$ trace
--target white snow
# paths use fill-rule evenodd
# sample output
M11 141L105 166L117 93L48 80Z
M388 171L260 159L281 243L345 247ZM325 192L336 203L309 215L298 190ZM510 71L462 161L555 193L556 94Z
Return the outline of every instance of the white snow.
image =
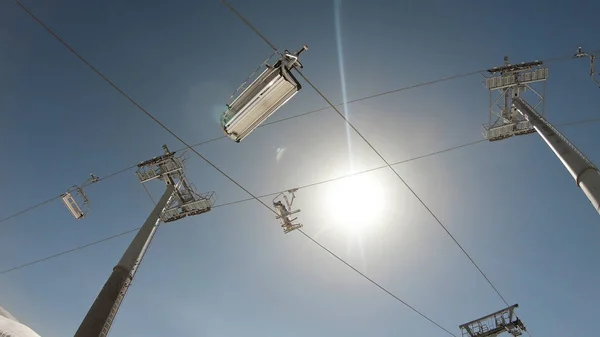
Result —
M7 311L4 308L0 307L0 337L41 337L36 333L32 329L21 323L11 314Z

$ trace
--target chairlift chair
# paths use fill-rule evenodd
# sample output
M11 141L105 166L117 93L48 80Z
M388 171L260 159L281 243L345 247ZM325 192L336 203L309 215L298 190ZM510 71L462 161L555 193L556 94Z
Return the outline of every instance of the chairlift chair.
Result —
M100 180L98 177L93 174L90 174L91 177L83 183L81 187L74 185L63 194L61 195L61 199L69 211L73 216L76 220L83 219L89 212L90 208L89 204L89 200L83 190L84 187ZM77 199L81 199L82 203L78 203Z
M227 110L221 115L221 125L226 135L238 143L246 137L269 117L301 90L302 86L290 70L303 67L299 60L299 55L309 48L305 45L293 55L287 49L281 58L272 66L266 63L266 69L246 88L231 103L227 104Z
M273 200L273 205L277 213L276 219L279 219L284 230L284 235L296 229L303 227L303 224L297 224L293 223L297 218L290 219L290 215L297 213L301 211L300 209L292 211L292 205L295 198L294 192L298 190L297 189L286 191L293 196L292 197L291 202L283 192L277 195ZM281 200L280 195L286 203L284 204Z

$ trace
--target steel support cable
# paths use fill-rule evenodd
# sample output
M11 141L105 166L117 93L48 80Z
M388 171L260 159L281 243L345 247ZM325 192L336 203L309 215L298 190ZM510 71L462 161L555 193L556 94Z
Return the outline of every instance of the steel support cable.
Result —
M4 222L26 213L53 201L61 198L62 194L50 198L44 201L38 203L4 218L0 219L0 223ZM123 173L138 166L134 165L127 168L117 171L99 179L95 182L89 182L81 185L81 189L85 187L98 182L104 180L108 179Z
M316 182L294 187L292 188L300 190L324 184L353 177L359 175L384 169L389 167L386 165L376 167L336 177ZM488 140L480 140L437 151L423 155L400 161L390 164L394 166L437 155L484 142ZM252 198L247 198L218 205L220 206L227 206L252 200ZM258 196L260 198L271 197L289 190L290 189L283 190Z
M140 228L136 228L117 234L108 237L94 242L59 253L14 267L1 271L0 270L0 275L13 271L63 255L107 241L127 234ZM387 166L381 166L374 168L365 170L337 177L324 180L317 182L295 187L295 188L300 190L328 183L379 170L387 168ZM434 152L394 163L391 165L399 165L427 157L436 155L483 142L484 140L477 141L465 144ZM254 200L254 198L247 198L212 206L215 208L230 206L236 204ZM274 196L290 189L285 189L283 190L261 195L257 198L264 198ZM151 201L155 203L150 194L146 189Z
M511 306L493 283L465 249L437 216L425 202L397 171L392 166L374 146L370 142L346 117L343 113L339 111L327 97L298 69L296 69L297 73L303 78L305 82L309 84L334 110L355 132L373 151L397 177L414 196L422 205L460 249L496 293L507 306ZM314 241L313 239L301 230L298 230L310 239ZM334 256L338 257L326 248L324 249L329 252ZM425 317L436 325L438 324L423 315ZM530 331L526 331L529 336L531 337ZM445 329L440 327L449 333L451 333ZM355 269L351 266L352 269Z
M446 152L477 144L478 143L487 141L484 139L479 140L467 143L450 148L431 153L421 156L408 159L404 161L391 164L392 165L400 164L400 163L413 161L419 159ZM60 198L61 194L36 204L26 209L22 210L4 218L0 219L0 223L1 223L26 213L34 209L49 203ZM578 126L576 125L600 122L600 118L594 118L585 120L556 124L556 127L561 127ZM137 165L133 165L129 167L115 172L99 179L98 181L105 180L130 170L137 167ZM192 147L196 147L225 137L219 137L192 145ZM314 110L310 112L269 123L272 124L318 111ZM246 199L239 201L233 203L235 203L253 199ZM376 169L385 168L388 166L383 166ZM184 148L175 151L181 151L186 149ZM82 187L91 185L89 184L82 185ZM341 177L339 178L335 178L334 180L340 179L345 177ZM328 107L322 110L330 109ZM360 172L365 173L366 171Z
M24 264L0 271L0 275L6 274L15 271L22 269L26 267L50 260L54 258L74 252L108 241L139 230L139 226L138 228L128 230L96 241L86 244L67 250L51 255L29 262L25 263Z
M406 181L381 154L344 115L344 114L340 112L318 88L304 76L302 72L296 69L299 75L332 107L335 111L355 132L380 158L386 165L397 177L414 196L422 205L460 249L496 293L507 306L511 306L493 283L465 249L425 202ZM302 231L299 231L313 241L315 241ZM526 331L529 336L531 337L531 333ZM335 256L335 255L325 248L330 253ZM445 329L445 331L450 332Z
M156 206L156 203L154 199L148 189L144 183L142 183L142 185L146 193L153 204L154 205Z
M355 133L359 136L386 165L409 190L435 220L455 243L475 267L500 298L508 305L508 303L500 292L470 255L432 210L416 192L400 175L383 156L371 143L322 92L298 69L294 68L298 74L302 77L305 82L309 84L322 99L344 120L347 125L353 129ZM238 12L224 0L220 0L224 4L240 18L250 28L267 44L275 51L282 55L276 47L249 22ZM300 230L305 236L307 234Z
M141 111L170 134L202 159L229 180L253 198L264 206L270 211L276 214L276 212L272 209L263 201L257 197L223 171L192 147L138 103L84 58L53 31L17 0L13 0L33 18L62 44L93 71ZM452 336L456 336L414 308L398 298L364 274L360 272L334 253L329 250L301 230L301 232L307 237L351 268L370 281L416 312Z
M13 0L24 10L39 24L58 41L82 62L91 70L138 109L186 147L184 149L189 149L208 164L241 189L249 195L253 197L271 211L274 212L267 204L257 198L249 191L239 183L201 154L168 127L142 106L105 75L95 67L73 48L56 33L38 18L30 11L18 0Z
M80 246L61 252L1 271L0 275L15 271L65 255L120 237L139 230L139 227L134 229L129 230ZM410 305L383 287L332 252L313 238L304 233L302 233L309 239L363 277L391 296L419 314L431 322L430 319ZM370 172L387 168L387 165L378 167L358 172L305 185L296 187L298 189L303 189L316 186ZM423 155L391 164L397 165L406 163L427 157L436 155L483 142L484 140L477 141L460 145L450 148ZM214 206L213 208L229 206L240 203L255 200L255 198L247 198ZM258 198L263 198L276 195L288 189L279 191L258 196ZM150 193L146 190L151 200L154 202L150 195ZM449 332L441 326L440 328L447 332Z
M336 106L355 103L366 100L372 99L378 97L434 84L469 76L479 73L481 71L475 71L420 83L387 91L359 98L343 103L337 104ZM77 57L107 82L108 79L98 71L82 57L61 38L56 34L23 5L17 0L13 0L30 16ZM327 110L329 106L324 107L302 113L292 116L269 122L264 123L258 126L258 128L294 119ZM7 217L0 219L0 223L4 222L34 209L62 197L58 195ZM227 136L220 136L194 144L187 148L182 148L174 151L175 152L194 148L209 143L223 139L228 138ZM127 171L136 167L138 165L134 165L111 174L99 180L104 180ZM111 81L109 84L114 87ZM89 184L82 186L83 188Z
M84 58L53 31L17 0L14 1L21 7L61 43L93 71L124 97L137 107L141 111L188 148L216 170L245 192L264 206L270 211L276 213L268 205L253 194L236 181L193 148L169 128L161 122L127 94L119 87ZM301 230L300 232L304 235L316 243L338 259L367 279L397 299L422 316L453 336L453 334L412 307L372 280L360 272L331 251L326 248ZM331 102L327 102L337 111Z
M439 79L408 86L372 95L359 98L343 103L338 104L335 106L341 106L345 104L350 104L390 94L430 85L475 74L478 72L472 72ZM258 128L294 119L330 109L330 106L325 107L309 111L259 125ZM60 198L61 194L51 198L18 212L4 218L0 219L0 223L4 222L18 216L28 212L38 207ZM223 139L228 138L227 136L220 136L193 144L189 148L193 148ZM98 181L105 180L130 170L137 167L137 165L132 165L130 167L117 171L99 179ZM188 149L184 147L176 150L174 152L182 151ZM90 185L89 183L81 186L84 187ZM470 145L468 143L462 146ZM600 121L600 119L594 121Z
M125 92L105 75L96 68L81 55L57 34L36 16L18 0L13 1L20 7L58 41L90 69L137 108L180 142L184 145L186 149L189 149L233 183L252 197L256 197L240 184L206 158L159 120ZM258 199L257 200L272 211L268 205Z
M80 246L55 254L36 260L28 262L24 264L0 271L0 275L15 271L65 255L74 252L117 238L139 230L139 228L135 228ZM415 157L409 159L396 162L390 165L394 166L418 160L424 158L455 150L488 141L484 139L467 143L442 150ZM295 187L300 190L355 176L358 175L387 168L386 165L357 172L317 182ZM254 198L246 198L213 206L213 208L223 207L254 200ZM273 196L289 190L288 188L283 190L258 196L258 198L263 198ZM561 124L564 126L569 126L579 123L577 122ZM155 203L148 192L147 192L152 202ZM591 121L595 122L596 120Z
M274 212L269 206L257 197L202 155L139 104L134 100L102 73L98 70L79 54L24 6L17 0L14 1L77 57L93 71L140 110L184 145L237 186L255 199L272 212ZM429 208L423 201L370 143L347 119L336 107L333 103L326 98L300 71L298 71L301 76L346 122L361 137L398 177L407 187L451 237L494 289L503 300L502 296L491 282L470 256ZM265 37L230 6L225 1L221 1L225 4L233 11L266 42L276 51L278 51ZM350 267L355 269L336 255L319 244L323 248ZM300 230L300 232L316 243L319 243ZM444 330L451 334L450 331ZM359 272L361 275L366 276Z
M272 209L237 182L194 149L182 139L146 110L117 86L80 55L55 33L29 11L17 0L14 1L25 10L48 31L92 70L139 109L188 148L189 148L202 159L240 188L273 212ZM327 99L301 72L299 72L306 82L310 84L313 88L354 130L373 150L399 178L438 222L463 251L498 294L502 298L502 296L483 272L477 265L464 249L423 201L390 165L370 143L345 117L335 106L332 102ZM278 51L265 37L240 15L236 12L240 18L267 42L274 50ZM230 5L231 10L235 11ZM309 236L301 231L304 235ZM330 250L329 252L335 256Z
M507 301L483 271L442 222L421 198L380 153L362 134L314 84L298 69L294 68L301 77L319 94L327 103L355 132L380 158L399 179L403 183L443 229L461 250L464 254L471 262L492 288L507 306L509 306ZM264 42L265 42L275 51L282 55L276 47L249 22L246 19L224 0L220 0L228 7L239 17L243 20L245 24L258 34ZM323 248L335 257L338 257L335 254L324 247ZM430 320L434 324L451 334L452 333L441 327L434 322ZM306 233L299 229L300 232L312 240ZM527 331L530 337L532 335ZM353 266L348 265L353 269ZM425 318L430 319L425 316Z
M416 192L400 175L392 166L381 154L362 134L330 100L297 68L294 68L301 77L310 85L344 121L347 125L351 127L354 131L373 151L399 179L430 214L460 249L500 298L508 307L509 305L504 297L470 255L442 222ZM250 28L267 44L275 51L284 56L264 35L238 12L224 0L220 0L233 12ZM572 56L558 57L543 61L546 63L561 61L575 58L573 54ZM472 73L475 74L484 72L485 70ZM300 230L305 236L305 233Z
M335 111L355 132L380 158L386 165L409 190L435 220L450 237L470 261L489 284L501 299L509 305L509 304L491 281L470 255L443 223L425 202L407 182L401 176L383 156L349 120L345 117L343 113L339 111L319 89L298 70L298 73L323 99L327 101Z
M348 101L344 103L340 103L335 105L337 107L383 96L408 90L470 76L484 72L480 70L437 79L382 92ZM294 119L330 109L330 106L323 107L288 117L261 124L258 128ZM0 219L0 223L4 222L34 209L57 199L62 195L58 195L18 212L4 218ZM17 0L14 0L21 8L51 34L61 42L63 41L47 27L31 12ZM228 138L227 136L220 136L191 145L191 149L202 145L223 139ZM104 180L137 167L137 164L111 174L99 180ZM590 119L556 126L565 126L586 123L599 122L600 119ZM543 61L546 63L573 59L570 57L558 57ZM176 152L184 150L188 148L182 148L174 151ZM600 51L592 51L592 53L600 53ZM84 187L90 185L88 184L81 186ZM240 15L236 11L236 15Z

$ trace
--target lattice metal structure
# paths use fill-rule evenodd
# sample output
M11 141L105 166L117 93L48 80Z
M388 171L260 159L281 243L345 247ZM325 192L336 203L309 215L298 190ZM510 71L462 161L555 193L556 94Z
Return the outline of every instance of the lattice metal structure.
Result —
M199 194L194 185L189 182L184 172L184 160L183 156L175 157L175 153L169 151L165 144L164 146L165 154L151 159L138 164L138 168L136 174L141 183L145 183L155 179L159 179L175 186L175 190L174 195L161 215L162 222L171 222L189 216L201 214L210 211L216 200L215 192L210 192Z
M483 125L483 136L490 141L496 141L514 136L532 133L536 131L527 120L513 108L512 99L516 97L529 96L528 99L543 116L545 103L544 99L548 74L548 68L544 67L542 61L537 61L512 65L508 61L507 55L504 59L504 65L486 70L491 76L486 78L485 84L490 93L489 122ZM540 83L543 88L538 88Z
M514 337L522 335L526 331L526 327L524 325L514 312L515 309L519 307L517 303L504 309L459 326L463 337L494 337L506 332Z
M205 213L211 210L215 200L214 192L206 193L201 195L197 193L195 187L188 182L184 172L184 161L182 157L175 157L175 153L169 151L165 144L163 148L165 152L162 156L156 157L139 164L136 174L139 180L143 183L157 179L164 181L166 185L165 191L142 226L116 266L88 312L76 333L74 337L106 337L110 329L122 302L160 222L170 222L189 216Z
M90 205L89 200L83 189L84 187L101 180L93 174L90 174L90 178L84 182L81 186L75 185L68 189L65 193L61 195L61 199L67 208L74 218L78 220L82 219L89 213L90 209Z
M290 216L300 212L300 209L292 210L292 205L295 198L295 193L298 189L293 189L281 193L276 196L273 200L273 205L277 213L276 219L279 219L284 230L284 235L292 231L303 227L303 225L295 223L294 222L298 217L291 219ZM291 199L292 200L288 199L288 195L291 195Z
M490 123L485 125L483 135L490 141L495 141L514 136L537 132L553 151L571 175L598 213L600 213L600 170L543 116L546 81L549 71L538 61L514 65L508 64L508 57L504 57L505 62L504 66L491 68L487 71L495 76L486 78L486 85L490 92ZM533 84L538 82L543 83L543 94L533 89ZM500 95L494 101L492 97L492 91L499 91ZM589 56L579 49L575 57ZM525 92L530 92L530 97L524 97ZM593 64L594 58L590 56ZM591 74L595 73L592 68Z

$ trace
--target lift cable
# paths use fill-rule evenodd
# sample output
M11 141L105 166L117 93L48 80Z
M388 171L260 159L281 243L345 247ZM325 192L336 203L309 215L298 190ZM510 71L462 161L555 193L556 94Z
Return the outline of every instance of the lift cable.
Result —
M479 140L463 144L411 158L393 163L390 165L394 166L406 163L452 151L477 144L488 141L484 139ZM379 170L387 168L387 165L381 166L337 177L296 187L294 188L299 190L321 185L324 184ZM79 249L76 249L70 250L47 257L12 268L0 272L0 275L11 271L20 269L28 266L34 264L63 255ZM140 228L136 228L136 229L123 232L80 247L80 249L88 247L132 232ZM213 208L228 206L254 200L254 198L246 198L213 206ZM558 124L557 126L569 126L586 123L591 123L600 121L600 119L590 119L577 122L570 122L562 124ZM12 216L13 217L26 212L58 198L58 196L33 206ZM285 189L283 190L258 196L258 198L263 198L273 196L287 191L291 189ZM154 201L148 191L147 193L154 204ZM109 176L100 179L110 178Z
M20 265L4 270L0 271L0 275L15 271L65 255L71 253L120 237L139 230L139 228L132 229L83 245ZM402 300L385 288L364 274L332 252L313 238L303 233L308 238L362 276L370 282L374 284L393 297L428 320L437 325L427 317L409 304ZM387 168L387 165L365 170L325 180L296 187L295 189L304 189L359 175L370 172ZM450 151L483 142L484 140L479 140L473 142L434 152L391 164L396 165L407 163L416 160ZM255 200L253 197L212 206L215 208L229 206L240 203ZM258 196L258 198L262 198L274 196L290 189L279 191ZM152 202L155 203L149 192L146 190ZM447 332L443 327L439 327Z
M69 45L30 11L18 0L13 0L62 44L93 71L141 111L170 134L216 170L233 183L270 211L276 214L274 210L239 183L201 154L170 129L144 108L107 77L97 69ZM409 306L403 301L401 302L417 313L422 316L452 336L457 337L455 335L411 306ZM326 250L332 255L354 270L358 272L355 268L331 251ZM381 288L385 290L385 288L379 285L374 281L366 277L366 275L359 272L359 274L366 278ZM318 242L305 233L301 232L307 237L317 244ZM319 244L320 247L325 248L323 245ZM394 298L399 299L395 295ZM392 293L386 290L390 294Z
M338 104L335 106L341 106L375 98L378 97L412 89L461 78L471 76L482 72L480 71L465 73L437 79L387 91L359 98L343 103ZM63 40L39 19L26 7L18 0L13 0L19 6L31 17L85 64L89 67L118 91L122 94L125 94L115 87L110 81L94 67L90 64ZM261 124L258 128L286 121L329 109L331 108L327 106L281 119ZM0 219L0 223L4 222L60 198L61 194L4 218ZM220 136L215 138L196 143L189 147L190 149L212 142L227 138L227 136ZM104 180L137 167L137 164L111 174L98 180ZM184 150L188 148L183 148L175 151L175 152ZM235 10L227 4L227 6Z
M272 212L275 212L268 205L253 194L193 148L186 142L133 99L90 63L71 47L31 12L18 0L14 0L19 6L77 57L93 71L140 110L179 141L216 170ZM304 79L346 122L373 150L411 191L415 196L451 237L472 262L475 266L503 300L505 300L483 272L442 223L429 208L381 155L369 142L345 117L336 107L333 103L326 98L299 70L298 72ZM332 252L320 244L321 247L353 269L358 272L356 269ZM300 232L317 244L319 243L302 231ZM454 336L453 334L436 323L428 319L442 329ZM363 276L369 280L365 275L359 272ZM246 20L245 23L252 27ZM263 35L259 35L266 41ZM422 316L427 317L417 311ZM255 28L254 30L260 34ZM275 49L273 45L268 43ZM382 286L379 287L385 290ZM375 285L375 282L371 280Z
M88 244L56 254L12 268L0 271L0 275L13 271L57 257L68 253L110 240L127 234L140 228L129 230ZM374 168L365 170L325 180L296 187L293 189L304 189L355 176L362 174L387 168L387 166L381 166ZM465 144L446 149L406 160L400 161L391 165L396 165L406 163L411 161L461 148L470 145L474 145L483 142L483 139L475 142ZM246 198L213 206L213 208L223 207L254 200L254 198ZM289 190L289 189L279 191L258 196L258 198L264 198L276 195Z
M142 185L151 202L155 205L156 205L156 203L154 199L148 189L146 185L142 183L141 185Z
M363 273L340 257L329 249L324 246L312 237L304 232L302 229L296 229L299 231L307 238L327 252L335 258L377 287L410 309L451 336L457 337L456 335L445 328L435 321L430 318L426 315L397 296Z
M184 145L186 149L189 149L220 173L229 180L252 197L255 196L239 183L201 154L168 127L142 106L105 75L95 67L73 48L56 33L23 5L19 0L14 0L22 9L56 39L83 63L132 104L139 110L151 119L162 128ZM274 212L265 202L256 199L262 204Z
M392 166L403 163L417 160L423 158L451 151L483 142L488 140L482 139L442 150L411 158L391 164ZM38 203L28 208L1 219L0 218L0 223L4 222L33 210L60 198L61 196L59 195ZM595 119L590 119L564 123L560 124L556 124L556 127L563 127L574 126L584 124L600 122L600 118L593 118ZM113 173L99 179L98 181L105 180L128 171L137 167L137 164ZM204 144L228 137L225 136L205 141L192 145L192 147L197 147ZM316 112L318 110L313 110L313 111L299 115L294 116L270 123L271 124L310 113ZM332 180L344 179L347 176L342 176L337 178L333 178ZM382 166L371 170L386 168L388 166ZM235 203L253 199L243 199L243 200L232 202ZM183 148L175 151L176 152L186 150ZM318 182L311 185L318 185L323 182ZM372 170L358 172L361 173L365 173ZM87 186L86 184L81 187Z
M59 195L54 197L53 197L42 202L40 202L25 209L6 217L2 219L0 219L0 223L4 222L33 210L34 209L49 203L62 197Z
M140 228L136 228L119 233L100 240L71 249L18 266L7 269L0 272L0 275L14 271L42 262L79 250L128 234L139 229ZM374 168L365 170L325 180L300 186L293 188L298 190L308 188L359 175L387 168L387 166L381 166ZM394 163L391 165L397 165L409 162L430 156L432 156L464 147L477 144L482 142L485 140L479 140L477 141L461 145L413 158ZM254 200L254 198L246 198L213 206L213 208L223 207ZM287 189L258 196L258 198L264 198L276 195L291 189ZM147 192L152 202L155 203L149 192Z
M60 256L75 252L98 244L108 241L139 230L139 226L138 228L128 230L96 241L86 244L64 251L51 255L29 262L25 263L21 265L0 271L0 275L6 274L15 271L22 269L26 267L30 266L50 260Z
M450 237L463 252L498 295L506 304L508 307L508 303L488 277L454 236L425 202L407 182L401 176L371 143L348 119L340 110L336 108L326 96L301 72L297 70L298 74L332 107L335 111L355 132L380 158L386 165L409 190Z
M337 107L359 102L391 94L431 85L439 83L462 78L482 73L484 70L479 70L437 79L403 87L359 98L334 105ZM327 110L331 108L330 106L323 107L288 117L261 124L258 128L305 116L318 112ZM0 219L0 223L4 222L18 216L44 205L52 201L59 199L62 195L58 195L45 201L41 202L26 209L13 214L4 218ZM66 43L51 30L23 5L17 0L14 2L21 7L28 14L52 35L67 47L70 51L75 52ZM194 144L189 148L193 148L223 139L228 138L227 136L220 136ZM588 120L577 121L566 124L559 124L556 126L564 126L587 123L600 122L600 119L590 119ZM136 164L99 179L98 181L107 179L137 167ZM546 63L571 59L573 57L558 57L543 61ZM185 150L186 148L175 150L175 152ZM234 8L234 13L239 16L239 14ZM593 53L600 53L600 51L593 51ZM79 54L74 54L81 59ZM467 143L462 146L466 146L471 143ZM229 4L225 5L232 8Z
M338 104L335 106L341 106L358 102L382 96L391 94L416 88L431 85L438 83L469 76L479 73L480 72L469 72L471 73L466 73L420 83L387 91L359 98L343 103ZM52 201L59 199L62 195L58 195L18 212L4 218L0 219L0 223L4 222L18 216L28 212L36 208L44 205ZM258 128L309 115L318 112L330 109L330 107L328 106L295 115L259 125ZM220 136L208 140L202 141L192 145L190 148L193 148L223 139L228 138L227 136ZM133 169L137 167L137 165L133 165L121 170L99 179L98 181L107 179ZM183 148L173 151L176 152L185 150L188 148Z
M189 148L201 158L235 184L251 196L262 204L268 209L274 211L261 200L260 200L250 192L213 164L162 123L135 101L99 71L88 62L55 33L29 11L17 0L15 0L22 8L58 40L60 42L64 45L93 71L102 78L110 85L139 109L187 147ZM301 232L305 236L352 269L383 290L425 318L451 335L454 335L405 302L400 299L371 279L365 275L311 237L302 231ZM340 113L330 101L326 99L330 106ZM389 163L386 163L389 168ZM324 96L319 92L324 97Z
M38 203L23 210L1 219L0 218L0 223L4 222L26 213L34 209L42 206L50 202L61 198L62 195L58 195L48 199L44 201ZM136 164L131 166L123 169L110 174L97 180L88 182L83 184L81 188L88 186L93 183L108 179L121 174L138 166Z
M300 190L336 181L345 179L359 175L384 169L389 167L386 165L376 167L348 174L324 180L292 188L294 190ZM468 143L441 150L397 162L390 164L393 166L402 164L437 155L469 146L481 143L488 140L480 140ZM253 200L252 198L247 198L225 203L218 205L219 206L227 206ZM283 190L258 196L260 198L264 198L274 196L287 191L292 190L290 189Z
M345 122L380 158L386 165L409 190L430 214L467 257L504 303L508 306L510 305L484 272L465 249L425 202L416 192L401 176L371 143L348 119L299 69L294 68L298 74L302 77L304 81L310 85L315 91ZM220 0L224 4L238 16L242 19L244 23L259 35L259 37L275 51L282 55L276 47L249 22L238 12L224 0ZM308 237L308 235L299 229L301 233Z
M340 110L336 108L333 104L300 70L296 69L297 73L303 78L305 82L309 84L335 111L355 132L380 158L422 205L435 220L455 243L475 267L492 288L507 306L510 305L492 282L470 255L449 230L431 209L427 204L408 183L391 165L375 147L371 143L348 119Z
M371 143L349 120L305 75L298 69L295 68L296 72L318 93L345 122L349 126L353 129L358 136L363 139L363 140L397 177L414 196L442 228L455 243L487 282L506 305L510 307L510 305L494 284L466 250L437 216L426 203L406 181ZM309 236L299 229L300 232L312 240ZM529 336L532 337L530 332L526 331ZM328 251L334 256L336 255L325 249Z
M473 259L451 233L447 228L423 200L419 196L413 189L399 174L381 154L344 115L300 70L296 69L297 73L314 89L317 94L323 98L326 102L355 132L380 158L393 172L400 180L411 192L437 222L458 246L485 279L505 303L509 305L505 299L490 280ZM253 24L248 21L236 10L224 0L220 1L231 10L235 14L251 29L267 44L275 51L283 56L276 46L273 45ZM485 70L474 72L479 74Z
M563 124L558 124L554 127L574 126L575 125L586 124L591 123L600 122L600 118L593 118L592 119L582 120L573 122L561 123Z
M51 255L13 267L0 271L0 275L6 274L12 272L34 265L45 262L49 260L87 248L137 231L140 227L127 230L117 234L86 244ZM308 235L304 233L303 234L309 239L363 277L388 294L415 312L451 335L455 337L457 336L444 328L409 304L351 265L317 241ZM294 189L303 189L312 187L355 176L366 173L387 168L387 165L378 167L349 174L297 187ZM435 155L482 142L481 140L457 146L406 160L400 161L391 165L398 165L426 157ZM256 200L254 198L246 198L213 206L213 208L225 207L244 202ZM257 196L257 198L264 198L277 195L290 189L280 191ZM146 190L151 201L154 202L149 192Z
M15 267L1 271L0 270L0 275L13 271L57 257L68 253L110 240L127 234L140 228L136 228L88 244L37 260ZM352 173L300 186L294 187L293 189L301 190L352 177L363 174L388 168L386 165L373 168ZM487 142L487 140L483 139L441 150L393 163L390 165L394 166L441 154L469 146L475 145L483 142ZM224 203L213 206L213 208L223 207L254 200L254 198L246 198L238 200ZM290 190L290 188L258 196L258 198L264 198L273 196ZM154 203L154 201L150 194L146 189L151 201ZM562 124L564 125L573 125L578 122ZM49 199L49 201L54 200L55 199Z

